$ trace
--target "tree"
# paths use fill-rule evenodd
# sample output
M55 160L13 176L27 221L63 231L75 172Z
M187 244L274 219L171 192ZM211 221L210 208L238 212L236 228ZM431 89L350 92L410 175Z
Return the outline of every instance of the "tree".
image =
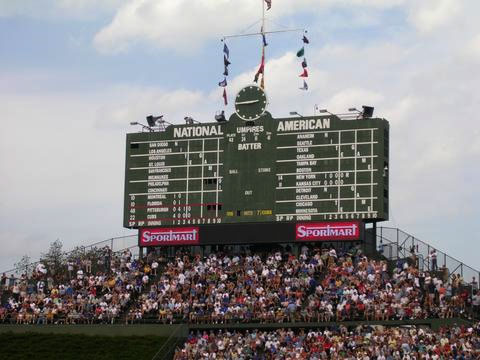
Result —
M31 262L31 258L27 255L23 255L23 256L18 262L14 264L17 274L21 274L24 273L28 276L30 276L34 268L34 264Z
M65 255L62 249L63 245L61 241L58 239L51 243L50 247L48 252L41 255L41 261L47 268L50 274L54 275L60 275L65 272Z

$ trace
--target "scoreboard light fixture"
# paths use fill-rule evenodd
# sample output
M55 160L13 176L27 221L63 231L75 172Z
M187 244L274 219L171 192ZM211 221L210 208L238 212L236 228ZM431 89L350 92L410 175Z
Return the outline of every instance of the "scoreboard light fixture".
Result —
M364 118L372 118L374 111L374 107L370 106L364 106L366 105L362 106L363 112L362 111L363 117Z
M289 114L292 116L298 116L302 118L305 117L296 111L291 111Z
M142 127L142 131L145 130L149 130L147 131L152 132L154 131L151 127L138 122L130 122L130 125L134 126L138 125Z
M200 122L196 120L189 116L185 116L187 117L184 117L184 119L186 123L186 124L191 125L196 124L200 124Z
M330 112L326 109L318 109L319 113L322 114L326 113L332 115L336 115Z
M149 115L146 117L147 122L150 127L153 127L157 125L157 122L159 122L159 120L162 120L164 115L157 116Z

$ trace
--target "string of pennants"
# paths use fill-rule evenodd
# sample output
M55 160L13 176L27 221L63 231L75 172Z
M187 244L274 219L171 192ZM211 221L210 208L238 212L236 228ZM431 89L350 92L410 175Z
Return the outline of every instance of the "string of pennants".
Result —
M309 40L306 36L307 31L305 31L305 32L302 39L303 44L302 48L298 51L296 55L299 59L300 58L304 57L301 63L302 69L302 73L298 76L303 78L303 87L299 88L301 90L308 90L308 85L306 81L306 78L308 78L308 68L307 61L305 55L305 45L309 44Z
M224 105L227 106L228 104L226 88L228 84L227 82L227 78L229 74L228 66L232 63L229 60L229 49L226 43L225 39L223 39L224 45L223 49L224 57L224 70L223 74L224 76L224 80L219 82L218 85L223 88L223 94L222 96L224 100Z
M224 69L223 75L224 79L218 83L218 86L223 88L223 92L222 96L224 101L224 105L228 106L227 90L226 90L228 83L227 79L229 75L229 67L231 63L229 59L230 52L226 42L226 38L222 39L223 45ZM262 25L260 32L262 36L262 52L260 64L253 81L257 84L260 79L260 86L263 90L265 87L265 81L264 77L265 73L265 47L268 46L263 26ZM302 40L302 48L295 54L299 58L303 58L301 63L302 69L302 73L298 76L303 78L303 86L299 89L304 91L308 90L308 85L306 81L308 77L308 67L305 55L305 45L309 44L309 40L306 36L307 31L305 31ZM264 0L267 6L267 10L270 10L272 6L272 0Z

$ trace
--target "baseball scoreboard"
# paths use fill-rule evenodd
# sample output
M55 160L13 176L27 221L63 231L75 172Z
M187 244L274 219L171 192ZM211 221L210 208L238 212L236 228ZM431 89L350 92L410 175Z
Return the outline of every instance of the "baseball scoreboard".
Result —
M364 221L388 220L388 189L389 125L386 120L378 118L364 118L353 120L343 120L334 115L285 118L274 118L265 109L267 101L261 89L250 85L237 94L235 105L236 112L226 121L212 123L173 125L160 132L127 133L124 214L124 226L128 228L225 224L359 220Z

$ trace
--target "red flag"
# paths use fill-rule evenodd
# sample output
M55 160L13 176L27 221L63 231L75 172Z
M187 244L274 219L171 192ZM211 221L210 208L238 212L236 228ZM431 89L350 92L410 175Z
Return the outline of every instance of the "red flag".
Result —
M225 106L229 105L228 104L227 97L226 89L224 87L223 93L223 97Z
M305 67L303 73L298 76L300 77L308 77L308 72L306 68Z
M260 74L264 74L264 63L265 59L264 52L264 47L262 50L262 54L261 63L257 72L255 75L254 82L257 82Z

